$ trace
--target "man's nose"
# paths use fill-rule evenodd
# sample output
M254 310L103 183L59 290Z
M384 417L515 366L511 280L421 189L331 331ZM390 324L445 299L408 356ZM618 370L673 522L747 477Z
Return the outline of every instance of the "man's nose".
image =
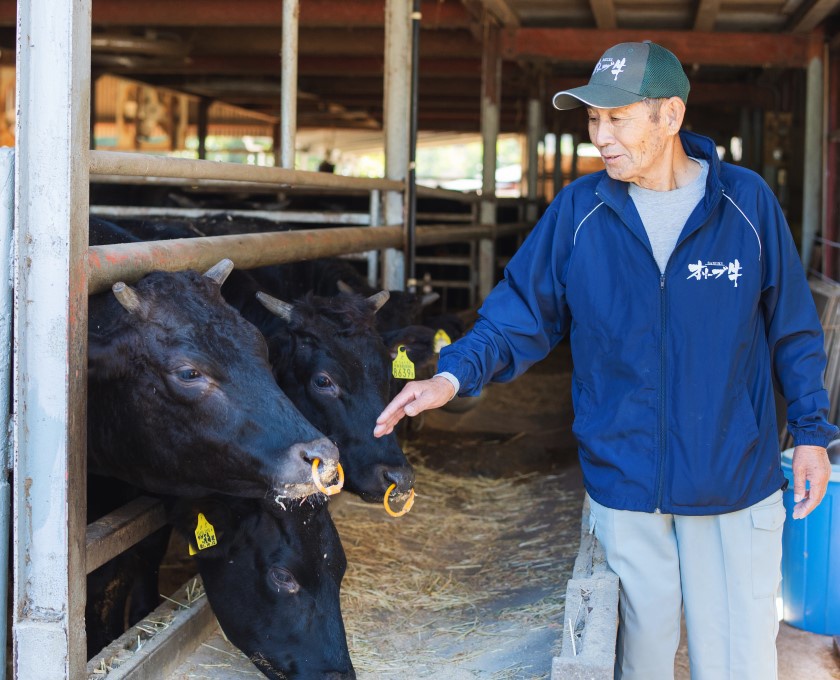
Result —
M612 126L606 121L594 121L590 127L590 134L593 145L600 149L608 145L613 142Z

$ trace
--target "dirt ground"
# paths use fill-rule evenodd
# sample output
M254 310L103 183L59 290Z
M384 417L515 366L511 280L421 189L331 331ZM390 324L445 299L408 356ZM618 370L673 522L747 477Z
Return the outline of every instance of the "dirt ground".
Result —
M351 655L360 680L381 680L410 678L524 680L549 677L552 656L559 651L565 587L577 549L583 491L571 426L569 349L563 346L513 384L490 386L476 408L465 413L437 412L425 415L423 428L405 444L406 453L417 468L417 500L411 512L398 520L388 518L379 506L366 504L341 493L331 508L348 557L348 569L342 588L342 604ZM829 638L800 631L782 623L778 639L780 680L840 680L840 669ZM262 677L253 666L217 632L169 680ZM689 680L684 638L676 663L676 680Z

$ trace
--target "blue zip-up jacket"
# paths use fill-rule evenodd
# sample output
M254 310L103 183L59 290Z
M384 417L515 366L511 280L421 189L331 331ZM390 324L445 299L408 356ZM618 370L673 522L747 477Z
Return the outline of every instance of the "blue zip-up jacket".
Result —
M838 429L827 422L828 397L822 381L825 365L822 330L789 228L769 187L754 172L719 161L713 140L683 131L680 138L688 155L710 162L705 196L691 214L662 275L626 183L610 179L603 171L581 178L560 192L507 267L504 279L486 298L473 331L441 352L438 370L451 372L461 381L460 395L476 395L488 381L510 381L544 356L569 331L572 350L574 425L586 489L597 502L614 509L694 515L719 514L748 507L783 487L772 378L786 399L788 425L796 444L827 445Z

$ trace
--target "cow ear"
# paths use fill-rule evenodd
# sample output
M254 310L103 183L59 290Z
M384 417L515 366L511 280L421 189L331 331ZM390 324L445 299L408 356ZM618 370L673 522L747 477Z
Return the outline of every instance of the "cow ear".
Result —
M88 339L88 379L94 381L106 381L126 377L133 372L132 349L136 339L136 333L131 329L123 329L113 334L105 335L90 332Z
M433 359L435 355L434 348L434 338L435 330L427 327L414 325L387 332L382 335L383 340L388 348L392 358L397 357L397 348L405 345L407 357L416 365L422 365Z
M189 545L189 554L201 559L216 559L226 557L234 520L227 504L212 496L195 500L190 499L176 501L168 510L168 519Z

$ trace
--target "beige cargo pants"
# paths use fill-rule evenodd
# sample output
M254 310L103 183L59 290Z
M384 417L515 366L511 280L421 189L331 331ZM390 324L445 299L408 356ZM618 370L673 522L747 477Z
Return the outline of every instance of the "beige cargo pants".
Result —
M620 579L619 621L615 680L671 680L674 676L674 660L680 637L680 616L684 607L692 680L777 680L775 639L779 628L775 598L781 579L782 528L785 516L781 490L753 506L727 514L707 516L686 516L611 510L591 500L590 528L604 547L608 564Z

